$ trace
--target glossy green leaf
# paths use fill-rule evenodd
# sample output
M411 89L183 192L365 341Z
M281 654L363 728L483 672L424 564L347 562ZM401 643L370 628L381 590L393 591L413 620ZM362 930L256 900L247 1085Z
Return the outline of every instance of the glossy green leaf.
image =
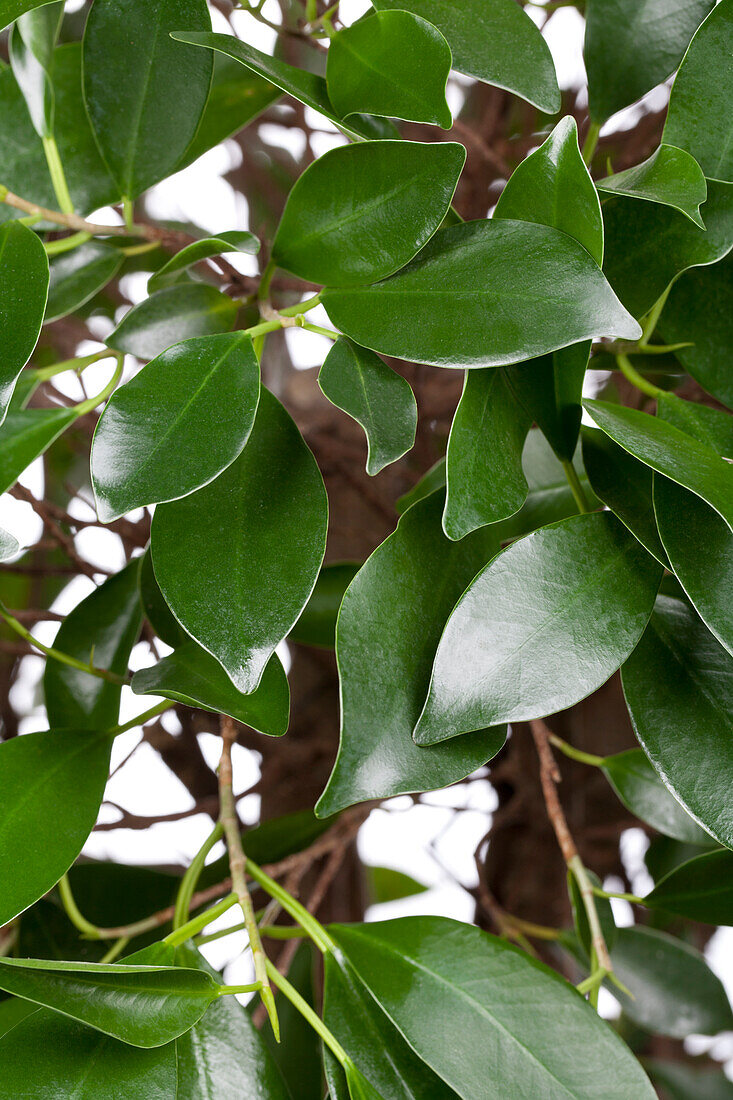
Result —
M191 639L152 666L135 672L132 681L132 690L137 694L150 694L172 699L189 705L227 714L259 732L279 736L287 731L289 717L289 688L282 665L276 654L270 658L258 687L252 694L244 695L236 689L220 664Z
M210 482L241 454L254 424L260 390L259 364L250 338L241 332L192 338L173 345L141 369L130 381L116 390L105 407L96 429L91 452L91 472L98 514L102 522L109 522L138 507L181 498Z
M467 371L462 396L454 416L446 453L446 497L442 528L450 539L460 539L481 526L502 520L518 511L526 499L528 488L522 468L522 450L531 422L529 416L514 398L504 369L494 369Z
M48 290L49 276L47 256L39 238L30 228L13 222L0 227L0 345L3 350L0 365L0 424L5 417L17 378L35 348L43 320Z
M301 644L329 648L334 648L336 622L339 610L345 591L360 568L359 562L328 563L322 567L313 591L297 622L289 634L290 641Z
M172 345L192 338L228 332L234 329L238 306L231 298L208 285L188 283L161 290L130 310L107 340L109 346L147 360L153 359Z
M160 639L174 649L190 638L174 617L165 601L154 574L150 549L148 547L140 561L140 568L138 582L141 604L146 617Z
M452 62L450 47L439 30L420 16L404 10L375 11L337 33L332 39L328 50L326 79L329 97L339 115L345 117L359 112L411 121L437 124L446 130L452 127L452 116L446 100L446 85Z
M436 654L428 697L414 733L417 744L430 745L497 722L525 720L552 714L583 699L603 684L630 654L646 627L661 577L660 567L611 513L584 514L541 529L506 549L473 580L450 616Z
M706 230L702 230L683 214L667 206L639 201L628 196L616 196L603 203L606 249L604 270L609 281L623 303L636 316L641 316L649 310L674 279L690 268L716 263L728 254L733 246L733 185L708 181L708 200L703 208Z
M436 0L375 0L374 7L379 10L406 9L420 16L437 27L445 37L451 49L453 67L463 73L514 93L547 113L553 114L560 110L561 100L554 66L548 46L535 24L513 0Z
M26 12L48 4L53 0L0 0L0 29L3 29L16 20Z
M730 42L733 31L733 3L729 0L723 0L712 10L691 41L673 86L662 140L686 150L697 159L707 178L733 181L733 123L729 109L733 88L733 70L730 64Z
M52 77L54 49L64 11L63 2L52 4L47 4L23 14L12 29L8 41L8 54L12 70L24 97L34 127L41 138L52 138L54 128L55 96Z
M4 809L0 824L0 924L4 925L51 889L76 858L95 823L107 778L111 747L111 741L98 733L81 730L52 730L17 737L0 744L0 801Z
M645 904L654 909L662 909L680 916L714 925L733 925L733 853L726 850L719 850L698 856L676 868L658 882L650 894L645 896Z
M154 272L148 281L148 294L172 285L185 277L184 273L189 267L209 258L230 252L241 252L254 255L259 251L260 243L257 237L247 231L230 231L219 235L201 239L183 247Z
M733 1083L723 1069L707 1068L699 1068L676 1061L664 1061L657 1059L646 1059L645 1066L653 1082L662 1087L670 1100L733 1100Z
M587 1099L593 1095L606 1100L652 1100L655 1094L640 1065L616 1035L571 986L551 970L509 944L474 927L441 917L415 917L364 925L335 925L328 929L362 981L417 1054L465 1100L486 1095L487 1082L498 1097L540 1096L549 1100Z
M49 323L76 311L101 290L118 272L124 259L123 252L97 241L90 241L76 248L51 259L49 290L44 322Z
M291 190L273 244L273 258L279 266L315 283L345 286L370 283L393 273L410 261L437 230L449 208L466 156L464 147L455 143L426 143L399 141L374 141L333 148L308 167Z
M331 403L346 412L364 428L368 444L366 468L368 474L374 476L384 468L404 455L414 445L417 422L417 405L409 383L375 354L342 337L333 346L322 366L318 376L319 387Z
M444 455L431 466L408 492L399 497L395 503L395 510L399 516L403 515L411 506L439 489L444 489L446 484L446 460Z
M590 113L594 120L602 122L620 109L629 105L664 80L677 68L697 27L708 13L714 0L588 0L586 10L585 63L588 76ZM672 143L679 146L679 142L668 139Z
M418 503L401 517L397 529L371 555L346 592L337 623L337 654L341 687L341 741L338 757L327 786L315 810L322 817L359 801L439 788L462 779L495 755L504 743L505 729L486 729L448 745L429 749L418 748L410 737L424 699L436 645L447 616L466 585L499 546L487 529L453 543L442 532L443 493L436 493Z
M367 892L370 905L389 903L423 893L430 888L403 872L387 867L365 865L364 870L367 883Z
M673 207L683 213L701 228L705 228L700 211L700 204L705 202L707 195L707 184L701 168L695 159L683 150L663 143L649 158L640 164L609 176L597 182L597 190L612 194L620 194Z
M34 1004L15 997L8 997L0 1002L0 1037L4 1035L19 1023L28 1015L38 1010Z
M733 847L733 812L729 795L733 774L733 658L712 636L691 608L682 602L661 596L646 632L622 670L624 692L636 735L660 776L688 813L722 844Z
M662 782L642 749L632 749L605 758L601 766L606 777L621 801L634 815L664 834L686 843L707 846L712 845L712 838L690 816Z
M255 423L247 445L239 458L210 484L179 501L159 506L155 512L151 543L155 574L167 604L187 631L223 665L237 688L245 693L253 692L273 651L296 622L313 589L324 554L328 505L321 475L313 457L288 413L267 390L262 389Z
M14 557L20 551L20 545L13 535L1 528L0 529L0 561L6 561Z
M367 287L325 290L321 298L334 324L361 345L389 355L446 367L474 367L503 365L538 356L601 333L637 340L641 329L622 307L587 251L564 233L550 227L507 220L466 222L437 232L412 263L391 278Z
M120 676L126 674L128 658L140 630L141 616L137 584L139 561L135 558L124 569L109 578L76 606L65 619L54 640L54 646L68 655L85 662L93 658L94 667L106 669ZM121 687L117 684L49 659L44 674L44 694L49 722L53 725L102 730L111 728L118 722Z
M13 485L25 469L54 442L75 419L77 415L73 409L57 407L52 409L10 410L0 427L0 492L5 492Z
M702 954L686 943L654 928L638 926L619 929L617 941L611 951L614 973L632 994L614 991L626 1015L639 1026L654 1033L684 1040L691 1034L714 1035L733 1026L733 1013L720 980L710 969Z
M144 1048L159 1047L187 1031L197 1022L217 995L219 984L203 971L177 967L136 964L61 962L50 960L0 958L0 988L51 1009L131 1045Z
M84 94L91 125L103 157L124 195L131 199L173 172L195 135L208 95L212 71L212 57L207 54L186 49L169 35L175 30L207 31L211 26L206 0L159 0L153 5L144 0L96 0L86 23L83 47Z

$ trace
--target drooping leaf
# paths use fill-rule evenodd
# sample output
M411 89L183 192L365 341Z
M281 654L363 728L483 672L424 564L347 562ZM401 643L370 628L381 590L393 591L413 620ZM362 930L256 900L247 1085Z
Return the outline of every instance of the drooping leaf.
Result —
M9 412L0 426L0 492L5 492L11 487L26 468L53 443L76 418L76 410L57 407L49 409L25 409Z
M0 424L4 420L17 378L34 350L40 331L46 304L49 280L48 260L40 239L31 229L16 222L0 225L0 346L3 350L0 365Z
M677 68L697 27L710 10L713 0L588 0L586 11L586 27L584 53L589 86L589 104L591 116L598 122L602 122L619 110L633 102L664 80ZM678 141L667 138L671 144L680 145Z
M507 943L472 926L439 917L414 917L363 925L331 925L329 931L368 990L404 1036L414 1051L465 1100L485 1095L488 1081L497 1096L511 1100L525 1096L541 1096L550 1100L587 1099L593 1092L607 1100L626 1100L630 1097L652 1100L654 1092L637 1060L584 1000L554 972Z
M263 387L255 421L247 446L238 458L210 484L179 501L159 506L154 516L151 544L156 578L168 605L190 635L222 664L237 688L245 693L253 692L273 651L296 622L313 589L324 554L328 504L320 472L298 429L278 401Z
M577 516L541 529L507 548L474 579L451 613L437 650L428 697L414 733L417 744L430 745L494 723L538 718L571 706L598 688L617 670L636 645L648 622L661 576L660 567L611 513L603 512Z
M452 61L450 47L438 29L421 17L408 11L389 9L375 12L333 35L328 51L326 78L329 98L342 118L359 112L411 121L437 124L446 129L451 129L452 117L446 99L446 85Z
M346 412L364 428L368 445L366 469L373 476L406 453L414 444L417 421L417 405L409 383L375 354L342 337L334 345L323 364L318 376L318 384L325 396L336 406Z
M733 853L727 850L719 850L697 856L676 868L659 881L644 900L646 905L655 909L662 909L680 916L714 925L733 925Z
M63 622L54 641L54 646L62 652L86 663L91 660L95 667L105 669L121 677L126 673L129 655L139 633L141 616L137 585L139 561L134 558L124 569L109 578L76 606ZM53 660L47 660L43 682L48 722L59 727L72 726L98 731L112 728L118 721L121 688L118 684Z
M682 602L661 596L644 636L622 670L623 688L636 735L661 778L691 816L721 843L733 847L733 815L729 795L733 774L733 658L712 636L691 608Z
M318 284L349 286L370 283L392 274L413 258L439 227L448 209L465 159L465 149L457 143L425 143L401 141L362 142L330 150L308 167L291 190L273 243L272 255L279 266Z
M690 43L672 89L663 136L664 141L688 151L699 163L706 176L718 180L733 181L733 124L729 107L733 90L733 69L730 63L730 41L733 30L733 3L729 0L723 0L712 9Z
M96 732L81 730L51 730L17 737L0 744L0 799L3 809L0 825L0 922L4 925L51 889L77 857L95 822L107 779L111 747L110 740Z
M150 694L176 700L188 705L226 714L262 733L279 736L287 731L289 717L289 687L281 662L275 654L270 658L258 687L252 694L245 695L238 691L220 664L194 641L189 640L154 665L136 672L132 680L132 690L137 694Z
M598 190L612 194L621 194L634 198L642 199L672 207L682 212L698 226L705 228L699 209L707 196L707 184L701 168L695 159L683 150L663 143L652 155L640 164L609 176L597 182Z
M185 277L184 273L189 267L206 259L230 252L239 252L254 255L259 251L260 241L249 231L231 231L215 236L204 238L185 246L171 257L153 273L148 281L148 294L172 285Z
M96 0L86 23L83 47L84 96L92 128L103 157L124 196L131 200L155 183L172 173L195 135L208 95L212 71L212 57L207 53L188 50L171 38L170 31L188 29L195 31L209 31L211 24L206 0L160 0L152 5L143 0Z
M535 24L512 0L464 0L459 4L449 0L375 0L374 7L380 10L397 8L412 11L437 27L445 37L451 49L454 68L465 74L512 92L547 113L553 114L560 110L561 100L554 66L548 46Z
M454 416L446 453L446 497L442 528L450 539L460 539L481 526L502 520L518 511L527 497L527 482L522 469L522 450L531 422L529 416L514 398L504 368L466 371L462 396Z
M357 342L381 353L446 367L476 367L505 365L541 355L600 333L638 340L640 328L621 306L587 251L564 233L545 226L506 220L466 222L437 232L412 263L392 277L371 286L346 289L326 288L322 300L334 324Z
M107 339L108 346L147 360L153 359L172 345L192 338L229 332L234 328L237 312L237 302L210 286L203 284L186 283L164 289L144 300L128 312L114 331Z
M289 639L295 643L328 648L334 648L336 621L345 591L360 568L360 563L353 562L328 563L322 567L313 591L297 622L289 634Z
M622 803L637 817L662 833L685 843L707 846L713 845L712 839L685 810L664 784L641 749L631 749L605 758L601 766L603 771Z
M124 259L123 252L98 241L90 241L74 249L54 257L50 263L50 283L44 323L49 323L76 311L102 289L118 272Z
M250 338L241 332L192 338L173 345L142 368L134 378L116 390L105 407L96 429L91 452L91 473L99 518L107 523L140 506L178 499L209 483L241 454L254 424L260 389L259 364Z
M338 620L336 645L341 687L341 741L338 757L327 786L315 809L323 817L354 803L372 798L435 789L462 779L501 750L505 737L505 729L486 729L448 745L429 749L418 748L410 738L427 689L431 664L440 633L454 603L479 568L495 553L498 546L488 528L455 543L445 537L441 525L443 494L436 493L418 503L401 517L397 529L372 554L345 593Z

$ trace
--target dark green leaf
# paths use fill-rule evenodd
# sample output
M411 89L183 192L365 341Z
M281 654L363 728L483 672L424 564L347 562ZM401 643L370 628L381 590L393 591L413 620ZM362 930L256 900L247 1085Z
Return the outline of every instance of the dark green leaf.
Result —
M108 579L77 605L64 621L54 640L55 648L85 663L93 659L94 667L106 669L120 676L126 674L128 658L140 630L141 614L137 588L139 560L134 559L125 568ZM49 659L44 673L44 692L48 719L52 725L101 730L112 728L118 721L121 687L117 684Z
M360 568L360 563L343 562L326 564L322 568L313 591L297 622L288 636L291 641L300 644L330 648L334 648L336 621L345 591Z
M347 413L364 428L368 445L366 471L372 476L404 455L414 445L417 422L417 407L411 387L407 381L372 352L343 337L334 344L318 374L318 383L323 393L334 405Z
M98 241L91 241L54 258L50 262L50 283L44 323L49 323L76 311L102 289L117 273L124 259L122 252Z
M601 766L603 771L622 803L636 816L662 833L686 843L705 846L713 845L712 838L684 809L663 783L641 749L632 749L605 758Z
M733 1100L733 1083L722 1069L706 1068L701 1069L676 1061L666 1061L647 1059L644 1064L653 1081L664 1089L664 1095L670 1100Z
M719 850L698 856L675 869L658 882L652 892L645 897L645 904L654 909L662 909L680 916L715 925L733 925L733 851Z
M150 694L172 699L189 705L227 714L248 726L263 733L279 736L287 731L289 716L289 688L282 665L276 654L270 658L258 687L252 694L244 695L237 690L218 661L190 639L154 666L135 672L132 682L132 690L137 694Z
M29 1015L34 1012L38 1011L36 1006L32 1002L28 1002L20 998L8 997L0 1002L0 1037L4 1035Z
M397 529L377 548L358 573L344 596L337 627L337 654L341 687L341 743L334 770L315 811L322 817L365 799L439 788L462 779L495 755L504 743L505 729L486 729L448 745L429 749L418 748L410 737L424 699L436 645L446 619L457 598L480 567L495 553L498 546L488 528L455 543L446 538L441 527L443 493L436 493L414 505L400 520Z
M398 515L403 515L411 506L439 489L444 489L446 484L446 460L443 456L426 472L408 492L399 497L395 503L395 509Z
M49 891L75 860L95 823L107 778L111 747L110 739L83 729L39 732L18 737L0 744L0 802L4 809L0 823L0 927Z
M410 261L439 227L448 209L466 156L464 147L455 143L424 143L400 141L362 142L330 150L311 165L298 180L291 191L273 243L273 258L278 265L310 281L338 286L347 286L369 283L393 273Z
M572 907L573 919L577 939L585 954L586 960L590 959L592 944L592 938L585 905L576 879L572 872L567 872L568 890ZM609 950L613 947L617 934L617 929L610 900L602 897L596 897L595 902L596 909L604 939ZM602 883L594 872L588 871L588 876L593 886L602 887Z
M174 617L165 601L155 578L152 562L152 557L149 547L140 560L139 585L140 599L146 617L160 639L168 645L174 648L189 640L189 637Z
M390 355L445 367L474 367L503 365L535 357L601 333L637 340L641 329L621 306L587 251L564 233L545 226L504 220L467 222L437 232L412 263L391 278L367 287L324 290L322 299L334 324L363 346Z
M437 27L445 37L451 49L453 66L461 72L521 96L544 112L553 114L560 110L561 100L553 62L548 46L535 24L513 0L461 0L460 4L451 0L375 0L374 6L379 10L397 8L412 11Z
M234 328L238 308L237 303L211 286L190 283L161 290L130 310L107 340L109 346L147 360L153 359L172 345L191 338L228 332Z
M107 523L138 507L181 498L213 480L241 454L254 424L260 391L259 364L249 337L240 332L195 338L176 343L146 365L135 377L115 391L104 409L95 432L91 454L91 473L99 517Z
M446 499L442 526L450 539L460 539L479 527L505 519L519 510L527 497L527 482L522 469L522 450L531 422L529 416L514 398L504 369L466 371L462 396L453 419L446 455Z
M364 925L335 925L328 929L357 974L418 1055L465 1100L487 1095L487 1086L503 1100L532 1096L550 1100L586 1099L594 1092L608 1100L652 1100L654 1093L639 1064L616 1035L562 977L504 941L468 925L441 917L415 917Z
M597 182L598 190L613 194L621 194L673 207L683 213L699 226L705 228L699 208L707 196L707 182L696 160L683 150L663 144L646 160L640 164L609 176Z
M270 1028L263 1028L260 1037L277 1065L295 1100L323 1100L323 1063L321 1040L311 1026L293 1005L285 997L278 999L278 1013L281 1037L277 1043ZM299 946L288 972L288 979L308 1004L318 1013L319 1007L314 990L313 973L313 945L307 940ZM238 1096L231 1100L241 1100Z
M209 54L188 50L170 38L171 30L207 31L211 26L206 0L159 0L153 5L144 0L96 0L87 20L83 46L84 95L91 125L103 157L124 196L130 200L173 172L193 139L206 103L212 74L212 59Z
M494 723L537 718L571 706L598 688L617 670L636 645L648 621L662 574L658 565L611 513L603 512L577 516L539 530L506 549L475 578L457 604L445 628L436 654L428 697L413 736L418 744L430 745Z
M13 485L25 469L55 441L76 418L76 412L72 409L58 407L53 409L11 410L0 427L0 492L5 492Z
M278 401L263 387L251 437L241 456L210 484L179 501L157 507L153 523L152 550L155 574L167 604L187 631L222 664L239 690L248 693L253 692L273 651L296 622L313 589L323 557L327 522L327 500L320 472L298 429Z
M632 103L665 79L677 68L697 27L709 12L714 0L589 0L586 7L585 62L588 76L590 114L596 121L602 122L616 112ZM668 137L671 144L682 144Z
M0 29L3 29L16 20L26 12L45 5L51 2L51 0L0 0Z
M733 32L733 3L729 0L722 0L710 13L695 35L687 51L672 89L663 137L666 142L684 149L694 156L707 176L714 179L733 180L733 124L729 108L733 91L733 71L730 64L730 43Z
M187 268L211 257L215 257L228 252L241 252L254 255L259 251L260 243L257 237L247 231L233 231L223 233L215 237L204 238L187 245L166 261L148 280L148 292L152 293L160 289L173 285L182 279Z
M428 887L403 872L387 867L365 865L364 869L367 886L367 893L370 905L388 903L417 895L426 891Z
M0 226L0 345L2 349L2 361L0 365L0 424L5 417L17 378L34 349L41 329L48 291L49 277L48 261L41 240L32 230L16 222Z
M700 847L681 842L660 834L652 837L648 848L644 856L644 864L654 882L658 882L675 868L688 861L697 857L700 853Z
M660 596L646 633L622 670L624 692L637 737L665 784L693 817L722 844L733 847L733 811L729 797L733 775L733 658L712 636L691 608L679 601Z
M337 33L332 39L328 50L326 79L329 97L339 115L345 117L359 112L411 121L437 124L446 130L452 127L452 116L446 100L446 85L452 62L450 47L439 30L420 16L404 10L374 12Z

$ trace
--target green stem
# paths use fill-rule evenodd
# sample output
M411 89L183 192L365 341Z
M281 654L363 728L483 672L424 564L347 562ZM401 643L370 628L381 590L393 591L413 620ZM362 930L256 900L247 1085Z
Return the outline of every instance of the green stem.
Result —
M74 214L74 206L68 188L57 145L54 136L42 138L43 147L52 183L60 210L63 214Z
M138 726L142 726L167 710L175 706L175 702L171 700L166 700L155 705L148 710L138 715L126 722L112 728L109 732L115 737L129 730Z
M109 670L95 667L91 662L86 663L43 643L30 633L4 606L0 603L0 618L28 643L46 656L75 669L115 684L127 684L127 679Z
M64 253L72 250L92 239L91 234L80 231L65 237L43 243L47 254L50 257Z
M267 301L269 294L270 287L276 268L276 264L271 258L267 264L261 275L257 295L258 301L262 302Z
M220 822L217 822L214 828L192 860L182 879L177 896L173 921L173 929L176 930L188 921L191 900L201 873L205 864L206 857L214 846L223 835L223 828Z
M646 316L642 336L638 346L643 350L654 332L671 290L672 285L671 282L655 303Z
M43 368L39 368L35 371L38 381L42 382L61 373L72 370L79 374L88 366L103 359L117 355L112 351L106 348L101 351L87 356L71 358Z
M108 383L100 393L82 402L75 406L75 410L78 418L94 411L100 404L105 403L107 399L114 391L122 375L124 359L124 355L118 352L114 354L117 360L116 366L113 374Z
M332 1052L343 1067L351 1061L347 1053L314 1010L291 984L268 959L267 964L267 974L271 981L285 996L310 1025Z
M694 342L690 341L685 341L669 345L660 345L640 344L626 349L625 354L629 356L638 355L661 355L670 354L688 347L694 346Z
M240 985L221 985L216 996L233 995L261 991L262 987L261 982L257 982Z
M237 893L233 892L226 896L214 906L174 930L165 937L164 942L172 946L177 946L196 935L205 927L238 903Z
M321 300L321 295L319 293L295 305L278 310L279 314L286 317L291 317L308 312L320 304Z
M115 961L130 941L130 937L126 936L120 936L101 959L100 963L109 963Z
M549 739L551 743L568 757L577 761L583 763L596 767L601 767L605 762L605 758L592 754L584 752L578 749L554 734L550 734Z
M282 907L304 930L323 953L334 949L335 945L325 929L307 909L248 857L245 864L247 873L272 897L276 899Z
M301 326L304 330L324 336L335 341L339 339L340 333L334 330L313 324L309 323L306 323Z
M88 921L79 910L72 893L68 876L64 874L57 884L60 898L64 909L71 922L86 938L99 939L99 927Z
M621 372L628 381L643 393L653 398L657 398L664 394L663 390L652 383L637 371L633 366L628 356L621 354L616 355L617 364Z
M589 512L589 505L579 478L574 466L569 460L562 460L561 463L571 490L574 499L579 511L584 514Z
M599 887L594 886L593 891L594 895L607 899L614 898L627 901L627 902L647 907L645 899L631 893L617 892L607 891Z
M133 201L128 197L123 197L122 202L124 220L126 228L131 232L134 228L134 216Z
M597 147L600 133L601 125L595 122L591 122L583 145L582 154L583 159L586 165L590 166Z
M595 953L595 964L607 973L611 973L612 967L608 951L597 910L595 902L593 885L579 855L576 855L567 862L568 868L575 877L583 902L591 935L592 948Z

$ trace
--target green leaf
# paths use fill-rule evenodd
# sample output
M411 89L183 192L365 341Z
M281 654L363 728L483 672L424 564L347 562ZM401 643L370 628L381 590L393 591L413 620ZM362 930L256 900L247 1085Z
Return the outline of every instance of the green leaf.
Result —
M159 268L153 273L148 281L148 294L181 281L183 274L189 267L209 258L230 252L238 252L254 255L259 251L260 243L257 237L247 231L230 231L216 236L202 239L185 246L172 256Z
M189 637L177 621L168 607L158 585L153 569L151 552L149 546L140 560L140 569L138 583L141 604L146 617L155 632L164 643L174 648L189 640Z
M431 466L408 492L399 497L395 503L395 510L399 516L403 515L411 506L439 489L444 489L446 484L446 460L444 455Z
M153 5L144 0L96 0L87 20L83 46L84 96L90 120L100 151L123 195L130 200L173 172L193 139L206 103L212 76L212 58L208 54L187 50L171 38L170 31L184 29L196 31L210 30L210 18L205 0L159 0Z
M479 220L439 230L411 263L391 278L367 287L324 290L322 300L334 324L357 342L385 354L445 367L475 367L504 365L543 354L599 334L638 340L640 328L622 307L587 251L563 232L544 226L504 220Z
M278 1000L278 1015L280 1026L280 1043L276 1041L271 1029L263 1028L259 1035L271 1055L290 1090L288 1094L297 1100L323 1100L323 1048L320 1038L312 1027L290 1001L283 997ZM288 979L302 997L316 1012L320 1012L320 1006L316 1000L313 970L314 948L309 940L299 945L288 971ZM238 1096L230 1100L241 1100Z
M484 530L455 543L446 538L441 527L443 493L436 493L418 503L401 517L397 529L373 552L346 592L337 623L337 655L341 688L341 741L338 757L327 786L315 810L322 817L362 800L440 788L464 778L500 751L505 739L505 729L484 729L470 737L429 750L416 747L410 736L424 699L436 645L447 616L466 585L498 547L493 534Z
M452 116L446 100L446 85L452 62L450 47L439 30L420 16L404 10L375 11L334 35L329 45L326 77L329 97L339 115L345 117L359 112L411 121L438 124L445 130L452 127Z
M19 998L12 997L8 997L0 1002L0 1038L4 1035L24 1019L24 1018L37 1010L36 1006L31 1003Z
M661 577L660 567L611 513L584 514L541 529L504 550L471 583L449 617L436 654L428 697L414 734L417 744L430 745L494 723L539 718L573 705L600 687L630 654L646 627Z
M695 159L683 150L663 143L648 159L633 167L599 180L596 185L599 191L642 199L672 207L683 213L701 228L705 228L699 208L707 196L707 184L701 168Z
M560 110L561 98L550 50L536 25L513 0L461 0L460 4L452 0L375 0L374 5L378 10L398 8L408 10L430 22L444 35L451 49L454 69L520 96L544 112L554 114Z
M328 929L367 988L416 1053L465 1100L486 1096L487 1085L504 1100L533 1095L548 1100L585 1099L600 1086L604 1100L652 1100L654 1093L639 1064L616 1035L562 977L504 941L468 925L441 917L416 917L363 925L334 925Z
M107 340L108 346L147 360L153 359L172 345L191 338L229 332L234 328L238 309L237 303L211 286L203 284L189 283L161 290L130 310Z
M733 124L729 108L733 91L733 75L730 64L730 42L733 31L733 3L729 0L720 0L701 25L690 44L672 88L663 137L663 141L686 150L695 157L708 178L733 181Z
M411 387L407 381L372 352L360 347L342 336L334 344L322 366L318 376L318 384L323 393L334 405L347 413L364 428L368 443L366 470L373 477L386 466L402 457L414 445L417 422L417 407Z
M584 427L582 433L583 461L594 492L618 517L647 550L665 567L669 565L667 556L660 540L655 519L652 494L653 473L645 464L634 458L600 429Z
M652 1080L658 1085L664 1088L666 1096L671 1100L733 1100L733 1083L722 1069L708 1068L699 1068L675 1061L663 1061L656 1059L645 1059L645 1066Z
M166 602L189 634L222 664L237 688L246 694L255 690L272 652L296 622L313 589L324 554L327 519L327 500L320 472L299 431L280 403L263 387L254 427L242 455L210 484L179 501L159 506L154 516L151 542L155 574Z
M676 868L659 881L651 892L644 899L646 905L654 909L662 909L680 916L714 925L733 925L733 853L726 850L719 850L698 856Z
M297 622L289 634L289 640L295 643L326 648L334 648L336 622L340 606L345 592L360 567L360 562L327 563L322 568L313 591Z
M726 256L733 246L733 188L731 184L708 181L708 198L704 208L706 232L677 210L654 203L641 202L628 196L616 196L603 203L606 249L604 270L609 281L625 306L636 316L641 316L649 310L672 282L682 273L692 267L714 264Z
M50 280L48 298L44 320L46 324L66 316L78 310L99 292L117 274L124 260L123 252L97 241L90 241L74 249L63 253L50 260Z
M23 14L10 32L8 43L8 55L12 69L25 100L34 127L41 138L52 138L54 126L55 97L52 78L54 48L65 9L62 1L54 4L47 4Z
M281 267L315 283L348 286L369 283L392 274L413 258L439 227L448 210L466 157L464 146L450 142L436 144L401 141L362 142L330 150L308 167L291 189L273 244L273 259Z
M1 528L0 529L0 561L6 561L14 557L20 551L20 545L13 535Z
M0 824L0 923L4 925L51 889L76 858L95 823L107 779L111 747L111 741L98 733L82 730L51 730L17 737L0 744L0 801L4 808Z
M25 998L131 1045L146 1048L162 1046L187 1031L199 1020L218 993L219 984L203 971L171 966L146 965L129 960L124 964L67 962L50 960L0 958L0 988Z
M16 222L0 226L0 345L3 349L0 367L0 424L5 417L17 378L33 352L39 335L45 311L49 280L48 260L40 239L32 230Z
M710 10L714 0L613 0L588 0L586 8L586 27L584 53L589 86L589 105L592 118L597 122L603 122L613 114L638 99L669 76L677 68L697 27ZM668 138L671 144L681 144Z
M590 959L592 947L592 936L584 902L575 876L569 871L567 875L568 889L577 939L585 955L585 962ZM609 950L613 947L617 936L617 929L610 900L606 898L595 897L595 905L603 937ZM588 871L587 874L593 886L602 888L602 883L594 872Z
M153 666L138 671L132 677L132 690L138 695L150 694L175 700L191 706L227 714L257 731L279 737L287 731L289 716L289 691L287 679L279 659L275 654L270 658L258 687L252 694L245 695L238 691L221 666L213 657L190 639Z
M446 452L446 499L442 527L449 539L460 539L481 526L499 521L517 512L527 497L527 482L522 469L522 449L531 423L530 418L514 398L504 369L466 371L462 396L454 416Z
M386 867L365 865L364 869L367 885L367 893L370 905L388 903L417 895L427 891L428 887L410 876L392 868Z
M195 338L176 343L142 368L130 381L116 390L108 402L96 427L91 454L91 472L98 514L102 522L109 522L138 507L181 498L213 480L242 453L254 424L260 390L259 364L250 338L241 332Z
M334 823L334 819L318 820L311 809L288 814L265 821L245 833L245 841L248 858L259 864L278 862L309 847ZM202 889L220 882L229 874L228 854L205 866L198 884Z
M606 777L621 801L631 813L663 834L690 844L708 846L712 844L712 839L684 809L663 783L641 749L631 749L605 758L601 766Z
M5 492L12 486L27 467L53 443L76 418L76 411L72 409L58 407L53 409L11 410L0 427L0 492Z
M729 795L733 773L733 658L711 635L692 609L682 602L661 596L644 636L622 670L624 692L636 735L659 775L688 813L722 844L733 847L733 813Z
M0 0L0 30L8 26L19 18L26 12L36 9L50 3L52 0Z
M77 605L64 621L54 640L54 646L68 655L85 662L93 658L93 664L121 676L127 672L127 661L140 631L141 615L137 584L139 561L134 558L125 568L108 579ZM50 659L46 663L43 683L47 714L51 725L101 730L112 728L118 722L121 687L117 684Z

